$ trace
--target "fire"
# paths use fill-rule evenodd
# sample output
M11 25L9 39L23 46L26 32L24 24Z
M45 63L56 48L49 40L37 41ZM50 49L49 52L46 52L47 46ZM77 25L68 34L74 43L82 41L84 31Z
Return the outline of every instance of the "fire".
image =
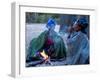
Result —
M44 50L40 53L41 55L44 59L44 60L48 59L48 55L46 54Z

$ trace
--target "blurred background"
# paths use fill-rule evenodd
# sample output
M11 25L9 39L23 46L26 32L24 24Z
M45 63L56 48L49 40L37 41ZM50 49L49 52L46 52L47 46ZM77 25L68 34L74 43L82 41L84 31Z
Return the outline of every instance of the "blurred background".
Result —
M60 26L59 32L60 31L65 30L66 27L68 27L72 26L75 21L76 21L78 17L83 18L85 18L89 24L89 15L82 15L68 14L59 14L45 13L36 13L30 12L26 12L26 23L28 24L32 24L37 23L38 24L43 23L41 24L46 24L49 18L52 18L56 20L58 26L59 24ZM88 30L90 29L88 29L87 32L90 32Z

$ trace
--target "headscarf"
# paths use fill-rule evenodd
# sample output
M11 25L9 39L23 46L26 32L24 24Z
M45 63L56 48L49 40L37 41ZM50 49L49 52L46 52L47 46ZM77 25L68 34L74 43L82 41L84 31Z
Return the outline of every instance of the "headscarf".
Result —
M50 18L47 23L46 26L47 28L51 28L56 26L56 21L54 19Z

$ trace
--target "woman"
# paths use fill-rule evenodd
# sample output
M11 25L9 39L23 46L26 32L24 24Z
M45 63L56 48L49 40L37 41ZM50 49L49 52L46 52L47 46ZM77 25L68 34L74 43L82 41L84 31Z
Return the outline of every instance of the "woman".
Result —
M88 25L88 24L85 19L81 19L76 22L75 23L72 28L73 33L72 31L69 38L68 36L67 42L69 53L68 57L67 58L67 64L89 64L89 41L87 35L84 33L85 29Z
M31 43L30 41L29 51L28 49L29 54L28 52L29 55L27 57L27 61L38 60L45 59L46 61L46 58L52 59L57 60L61 59L66 57L66 51L64 43L61 37L56 33L54 29L55 29L56 23L56 21L54 19L50 18L47 23L46 25L47 29L48 30L46 30L40 34L37 38L32 39ZM45 58L43 58L44 56Z

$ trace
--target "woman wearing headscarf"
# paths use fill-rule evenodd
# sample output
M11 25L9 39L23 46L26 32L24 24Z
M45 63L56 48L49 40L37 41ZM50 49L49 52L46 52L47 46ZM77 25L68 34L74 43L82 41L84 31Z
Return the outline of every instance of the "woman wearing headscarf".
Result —
M85 29L87 28L88 24L86 20L87 19L82 18L82 19L77 20L74 24L71 30L72 31L70 35L67 40L68 50L69 53L67 57L67 64L73 65L74 64L89 64L89 41L87 35L85 33Z
M27 57L27 61L30 60L34 60L32 61L37 60L45 59L45 60L49 58L52 59L56 60L63 59L66 57L66 49L62 38L56 33L54 29L55 29L56 23L56 21L54 19L50 18L47 23L46 25L47 29L48 30L46 30L39 35L38 37L31 40L30 45L28 50L29 54L28 52L29 55Z

